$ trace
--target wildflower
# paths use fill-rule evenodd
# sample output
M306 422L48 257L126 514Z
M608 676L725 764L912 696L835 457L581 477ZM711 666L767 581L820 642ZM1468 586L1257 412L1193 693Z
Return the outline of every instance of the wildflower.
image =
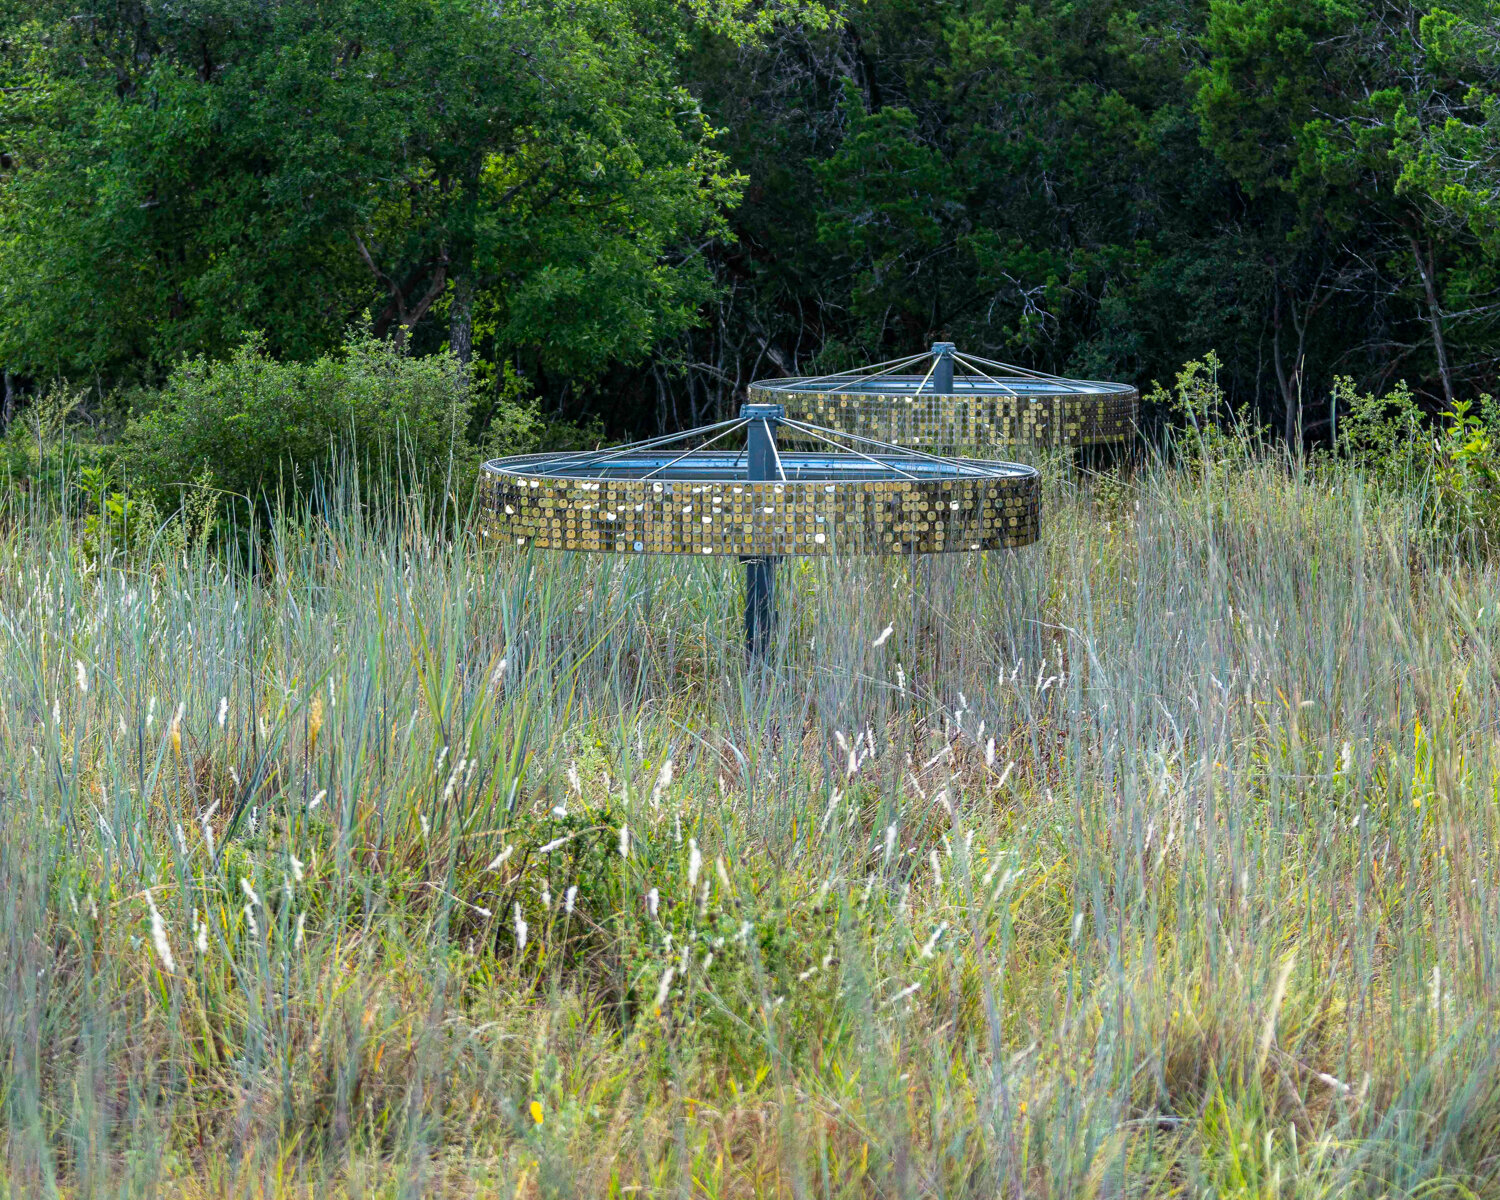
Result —
M688 886L690 892L695 891L702 864L702 856L695 839L689 838L690 853L688 875Z
M293 877L297 883L303 882L305 864L294 855L290 855L290 863L292 870Z
M575 763L570 763L567 772L567 777L570 787L581 796L581 783L577 768Z
M540 898L545 911L550 911L551 899L550 887L544 883L540 893Z
M308 806L309 812L316 808L324 799L327 794L327 789L322 789L315 794Z
M170 946L167 940L165 924L155 904L151 891L147 889L144 894L150 912L152 939L155 950L165 970L169 973L175 972L175 963Z
M486 870L491 871L498 870L511 856L514 850L514 845L506 845L496 857L487 865Z
M887 828L885 836L885 844L884 848L883 861L888 863L894 853L897 831L896 825L892 823Z
M261 906L261 901L256 892L246 877L242 876L239 881L241 889L248 899L251 906Z
M540 1125L543 1123L544 1115L542 1106L539 1101L533 1100L529 1106L529 1112L535 1124Z
M911 984L894 995L889 1002L893 1005L913 995L920 988L920 980Z
M726 890L732 890L732 886L725 862L722 856L716 856L715 865L717 874L722 884Z
M995 760L996 746L995 740L992 736L986 744L985 753L985 764L986 768L992 768Z
M444 789L443 798L445 803L451 799L461 779L468 761L465 757L460 757L451 772Z
M674 770L672 757L668 756L662 765L652 792L651 802L653 808L658 807L667 789L672 782Z
M941 890L943 882L939 855L935 849L930 852L929 857L933 872L935 890Z
M316 745L324 720L322 696L316 694L311 703L308 716L308 745L310 750Z
M630 854L630 836L628 828L628 824L622 823L619 835L619 852L622 858L628 858Z
M206 922L199 920L196 907L193 911L193 919L195 927L195 946L199 954L206 954L208 949L207 936L208 930Z
M647 894L648 911L653 919L657 918L659 906L659 889L652 887Z
M217 722L220 728L224 727L226 722L228 705L227 696L221 696L218 707Z
M186 856L188 852L183 827L179 821L175 825L175 835L179 850L182 855Z
M573 912L578 890L577 885L572 885L566 890L564 901L564 912L570 916Z
M258 926L255 919L252 905L247 904L243 910L251 936L259 937L259 932Z
M294 938L294 949L300 949L304 941L306 913L305 911L298 915L295 937Z
M75 660L75 671L77 686L80 693L87 694L89 687L86 669L81 660Z
M660 981L655 1001L656 1010L659 1016L667 1002L670 987L676 972L674 968L669 966L665 970Z
M874 640L872 644L873 648L878 648L884 645L891 636L893 632L893 625L887 625L884 629Z
M570 834L547 843L538 849L538 855L544 855L553 852L570 841L574 835Z
M948 928L948 922L943 921L934 931L921 950L921 958L928 959L933 957L937 945Z
M521 907L517 901L513 908L515 929L518 949L524 951L529 927L522 914Z
M170 724L170 736L175 754L181 755L181 735L180 726L185 710L185 703L180 703Z

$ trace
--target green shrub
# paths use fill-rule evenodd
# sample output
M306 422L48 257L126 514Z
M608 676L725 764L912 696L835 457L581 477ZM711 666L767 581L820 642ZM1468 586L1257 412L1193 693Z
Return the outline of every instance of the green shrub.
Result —
M527 448L539 435L541 421L523 400L525 382L507 373L483 404L484 429L474 430L475 398L457 359L446 353L416 359L365 331L354 331L340 352L308 362L279 362L267 355L262 337L250 337L226 362L191 357L178 364L165 385L127 425L121 448L121 465L132 487L150 492L174 507L182 491L210 475L215 488L259 500L283 492L302 495L339 455L353 451L367 486L390 482L432 488L450 481L457 494L474 476L480 452L474 441L495 430L505 449Z
M1478 403L1458 400L1437 424L1430 421L1404 382L1383 396L1357 393L1352 380L1345 376L1334 381L1335 404L1348 414L1340 419L1337 451L1360 467L1375 486L1386 493L1414 497L1421 506L1423 535L1453 550L1488 558L1500 547L1500 412L1491 396L1480 396Z

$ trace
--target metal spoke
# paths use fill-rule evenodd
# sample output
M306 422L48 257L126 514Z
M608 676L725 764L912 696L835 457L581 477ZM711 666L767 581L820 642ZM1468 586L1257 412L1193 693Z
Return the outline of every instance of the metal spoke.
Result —
M1078 383L1095 382L1089 381L1075 380L1029 369L1010 364L968 355L961 356L970 366L982 365L1012 372L1024 378L1067 386ZM960 357L956 352L955 357Z
M818 377L798 378L768 386L766 390L809 390L816 385L845 379L855 382L864 382L881 376L926 357L929 351L904 358L848 370ZM862 374L862 372L874 372L869 374Z
M672 466L709 446L750 423L748 419L743 419L738 421L698 446L667 462L640 477L642 480L649 479Z
M933 462L952 468L956 467L982 478L1002 478L1010 472L980 469L977 465L980 460L965 460L945 458L908 447L904 447L843 431L810 425L790 418L783 418L781 423L815 435L825 434L833 436L822 439L840 445L834 438L841 438L877 447L882 450L893 452L897 455ZM842 447L856 453L851 446Z
M883 470L889 470L917 482L918 477L891 463L883 462L852 447L845 446L818 432L816 427L804 426L797 422L787 420L783 422L811 434L817 439L862 459Z
M618 447L587 451L577 451L557 456L547 464L549 468L558 466L582 470L599 465L629 454L665 445L691 437L696 437L724 426L737 424L740 418L733 418L723 422L631 443Z
M939 355L932 355L933 361L926 374L915 390L914 395L920 395L936 369L939 359Z
M1013 396L1018 394L1015 388L991 376L969 359L955 352L954 356L957 361L974 370L1005 392Z

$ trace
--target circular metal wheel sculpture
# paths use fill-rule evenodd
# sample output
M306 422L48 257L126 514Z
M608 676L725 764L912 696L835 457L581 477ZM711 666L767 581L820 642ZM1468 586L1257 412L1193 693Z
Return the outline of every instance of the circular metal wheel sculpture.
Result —
M483 466L486 534L537 548L614 553L669 553L735 557L746 565L745 637L751 655L764 653L774 621L774 563L780 556L960 552L1019 547L1036 540L1039 520L1039 476L1034 469L1014 463L944 458L793 420L779 404L746 404L737 419L620 447L569 454L524 455L492 460ZM833 446L833 453L782 453L776 442L777 428Z
M1135 436L1139 393L1129 385L1052 376L961 353L949 342L938 342L923 354L826 376L760 380L750 385L751 400L784 404L790 417L905 446L942 449L1021 445L1073 447L1127 442Z

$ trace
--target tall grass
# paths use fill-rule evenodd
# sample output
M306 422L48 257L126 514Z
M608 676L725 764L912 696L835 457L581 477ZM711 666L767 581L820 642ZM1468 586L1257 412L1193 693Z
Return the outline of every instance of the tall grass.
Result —
M278 521L251 571L198 551L110 553L38 501L14 502L0 524L0 1081L8 1195L973 1196L1500 1195L1499 578L1425 549L1407 506L1375 497L1352 471L1305 472L1253 457L1233 473L1155 465L1094 479L1052 470L1043 543L1022 552L935 560L795 562L781 572L782 624L768 665L745 668L733 564L532 554L438 533L414 500L368 509L334 488L319 516Z

